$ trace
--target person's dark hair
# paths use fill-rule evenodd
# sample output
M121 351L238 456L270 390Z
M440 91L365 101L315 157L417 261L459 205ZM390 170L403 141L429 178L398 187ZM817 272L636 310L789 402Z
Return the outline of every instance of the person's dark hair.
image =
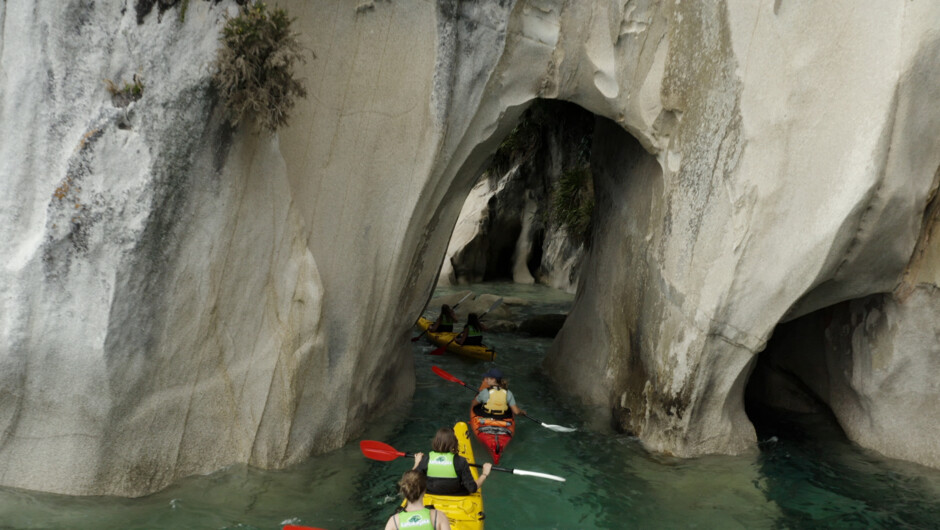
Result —
M400 492L405 499L410 502L414 502L426 491L427 479L425 473L417 470L409 470L403 474L398 484Z
M450 317L455 320L456 320L454 311L450 306L446 304L442 304L441 309L441 313L442 315L446 315Z
M470 313L468 316L468 325L474 327L478 329L482 329L482 325L477 314L475 313Z
M432 450L436 452L447 452L457 454L458 450L458 442L455 433L451 427L442 427L436 433L432 441Z

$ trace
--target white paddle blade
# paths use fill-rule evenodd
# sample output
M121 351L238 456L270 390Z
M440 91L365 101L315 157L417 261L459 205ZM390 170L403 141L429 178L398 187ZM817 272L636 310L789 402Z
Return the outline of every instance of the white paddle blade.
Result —
M577 430L574 428L566 427L558 425L549 424L541 423L542 426L556 432L573 432Z
M451 307L454 308L458 307L457 306L463 302L468 298L474 294L471 292L469 292L463 297L455 304Z
M566 482L565 478L558 476L544 473L522 470L518 469L514 469L511 473L518 475L522 475L538 477L561 482Z

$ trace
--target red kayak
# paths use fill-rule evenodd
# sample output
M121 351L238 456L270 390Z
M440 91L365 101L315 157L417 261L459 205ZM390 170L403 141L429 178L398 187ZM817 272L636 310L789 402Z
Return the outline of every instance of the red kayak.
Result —
M515 431L515 421L510 410L508 416L497 419L480 414L471 407L470 416L470 423L474 434L477 438L486 448L492 457L493 465L498 465L502 454L511 441ZM486 387L481 383L480 390Z

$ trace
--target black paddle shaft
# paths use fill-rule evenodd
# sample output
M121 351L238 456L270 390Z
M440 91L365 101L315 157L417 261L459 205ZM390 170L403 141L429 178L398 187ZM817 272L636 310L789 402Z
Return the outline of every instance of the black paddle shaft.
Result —
M490 466L492 470L507 472L513 473L512 469L494 466ZM481 464L472 463L468 462L468 465L478 468L483 468L483 465ZM404 456L407 457L414 457L416 453L405 453Z

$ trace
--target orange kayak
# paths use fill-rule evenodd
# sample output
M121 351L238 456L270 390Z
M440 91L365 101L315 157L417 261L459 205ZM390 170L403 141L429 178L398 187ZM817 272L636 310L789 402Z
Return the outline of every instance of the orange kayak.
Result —
M502 455L514 436L516 426L515 421L511 414L507 417L497 419L486 416L471 408L470 415L470 424L474 434L485 447L492 457L493 465L498 465ZM481 383L480 390L486 387Z

